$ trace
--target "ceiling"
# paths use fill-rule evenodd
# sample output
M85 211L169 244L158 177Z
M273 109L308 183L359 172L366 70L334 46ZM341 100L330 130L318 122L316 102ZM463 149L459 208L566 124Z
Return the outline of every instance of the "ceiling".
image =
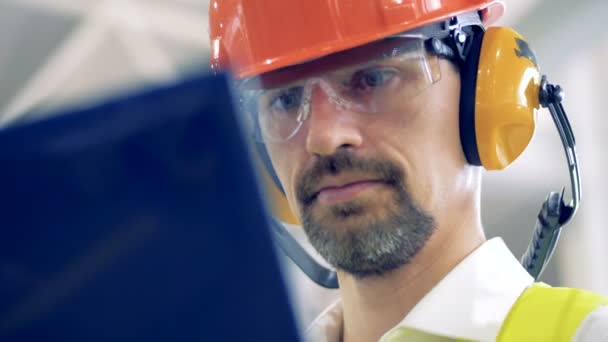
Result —
M205 65L208 45L204 27L207 6L204 2L192 0L16 0L0 0L0 22L2 26L0 37L0 73L5 81L0 84L0 123L5 124L14 120L33 108L44 106L56 106L85 98L100 97L142 84L176 78L192 69Z

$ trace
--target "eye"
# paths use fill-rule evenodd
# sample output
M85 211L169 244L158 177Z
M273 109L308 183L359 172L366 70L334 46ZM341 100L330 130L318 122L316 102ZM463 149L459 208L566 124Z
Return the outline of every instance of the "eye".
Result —
M277 92L270 97L269 106L271 110L275 111L284 112L288 112L293 111L299 108L302 98L303 87L294 87L288 89L282 90Z
M377 67L358 71L354 76L352 80L352 86L360 90L364 90L372 88L378 88L387 85L389 82L397 73L395 69L384 67Z

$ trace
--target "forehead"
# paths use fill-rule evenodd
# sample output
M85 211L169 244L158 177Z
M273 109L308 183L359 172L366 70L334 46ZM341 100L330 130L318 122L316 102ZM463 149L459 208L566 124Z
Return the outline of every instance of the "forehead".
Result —
M314 60L265 73L256 77L245 80L241 83L240 88L245 90L250 89L263 89L272 88L293 82L304 78L316 76L326 73L350 68L354 69L359 66L376 62L380 60L420 50L423 46L422 39L414 37L397 37L378 41L358 47L325 56Z

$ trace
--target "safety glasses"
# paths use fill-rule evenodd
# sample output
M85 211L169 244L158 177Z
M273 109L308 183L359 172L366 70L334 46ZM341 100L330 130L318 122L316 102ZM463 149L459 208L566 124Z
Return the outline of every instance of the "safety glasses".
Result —
M318 110L332 110L338 112L348 112L354 115L374 115L378 116L403 110L403 102L417 97L441 78L438 57L428 51L425 45L426 39L418 36L398 36L273 72L241 82L237 88L240 93L242 108L254 137L258 142L270 143L284 142L296 136L302 126Z

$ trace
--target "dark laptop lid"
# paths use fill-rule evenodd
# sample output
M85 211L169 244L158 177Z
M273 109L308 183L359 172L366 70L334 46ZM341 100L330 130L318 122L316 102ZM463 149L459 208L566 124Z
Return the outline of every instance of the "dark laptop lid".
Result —
M105 103L95 107L0 131L0 232L0 340L122 341L126 340L269 341L297 341L298 335L268 228L263 204L235 116L226 79L200 76L178 84Z

